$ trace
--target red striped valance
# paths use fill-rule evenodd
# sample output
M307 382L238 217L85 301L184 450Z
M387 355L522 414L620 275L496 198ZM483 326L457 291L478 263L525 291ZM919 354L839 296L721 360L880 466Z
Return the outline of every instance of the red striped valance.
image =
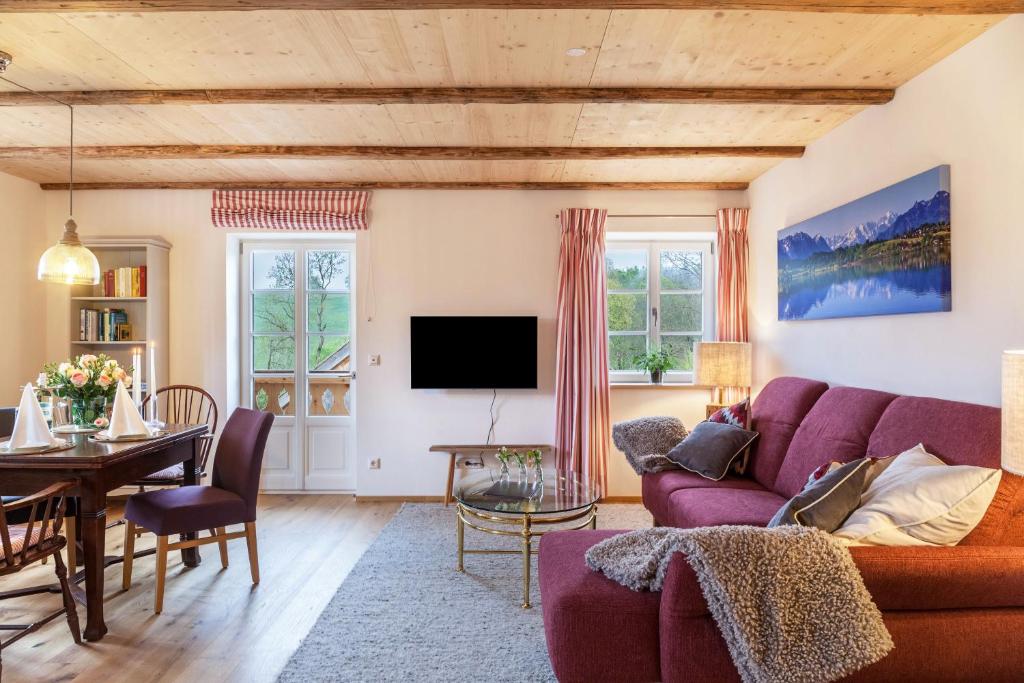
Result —
M367 230L367 209L370 193L365 191L308 190L214 190L211 217L214 226L225 228L333 231Z

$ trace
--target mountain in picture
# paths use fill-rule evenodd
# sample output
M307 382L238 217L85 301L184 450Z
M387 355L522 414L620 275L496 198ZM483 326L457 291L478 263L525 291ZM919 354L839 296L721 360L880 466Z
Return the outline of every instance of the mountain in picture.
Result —
M797 320L943 311L951 311L950 218L949 166L940 166L783 230L778 236L779 320Z

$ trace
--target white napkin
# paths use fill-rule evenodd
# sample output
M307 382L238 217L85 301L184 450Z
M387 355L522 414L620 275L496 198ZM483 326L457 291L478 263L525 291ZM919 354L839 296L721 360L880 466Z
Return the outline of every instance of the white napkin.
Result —
M56 446L61 442L52 436L47 425L41 408L33 390L33 386L29 383L24 388L13 430L8 447L13 449Z
M119 379L117 387L111 416L107 434L109 438L115 439L125 436L151 435L151 431L147 426L123 383Z

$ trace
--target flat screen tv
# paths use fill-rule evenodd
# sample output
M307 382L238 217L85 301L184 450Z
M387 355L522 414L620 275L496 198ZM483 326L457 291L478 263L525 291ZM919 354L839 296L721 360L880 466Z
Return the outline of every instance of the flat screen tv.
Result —
M537 389L537 316L411 316L411 385L413 389Z

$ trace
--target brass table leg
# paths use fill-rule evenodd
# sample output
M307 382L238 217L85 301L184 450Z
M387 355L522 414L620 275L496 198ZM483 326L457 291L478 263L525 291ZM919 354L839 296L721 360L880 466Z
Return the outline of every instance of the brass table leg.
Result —
M592 509L592 516L590 524L590 528L593 530L597 530L597 507L595 504Z
M525 514L523 518L523 532L522 530L523 541L523 608L531 608L530 598L531 548L531 518L529 514Z
M464 524L462 518L462 513L461 504L459 504L456 513L457 551L457 563L456 570L459 572L464 572L463 560L464 558Z

